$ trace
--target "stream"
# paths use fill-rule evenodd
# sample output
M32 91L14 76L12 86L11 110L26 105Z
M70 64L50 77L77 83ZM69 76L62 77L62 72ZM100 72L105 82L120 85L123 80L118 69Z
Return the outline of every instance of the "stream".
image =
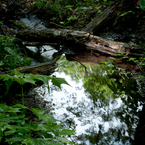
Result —
M47 86L37 87L29 91L28 95L35 98L35 102L39 108L45 109L49 113L53 115L57 119L63 121L63 127L72 129L76 130L76 135L67 138L79 145L129 145L134 144L139 139L137 135L138 133L138 126L141 119L141 113L144 108L144 101L142 93L140 93L141 87L138 80L133 78L131 72L125 72L122 68L117 69L110 65L101 64L90 62L86 62L68 61L63 53L60 58L57 62L58 66L54 73L51 75L54 76L64 78L71 85L62 85L62 90L50 83L50 93ZM50 60L52 60L52 55L58 51L54 50L55 51L47 51L47 55L42 54ZM21 19L21 23L22 22L28 25L33 24L32 28L37 25L31 22L27 19ZM45 46L46 48L51 49L51 46ZM40 25L36 28L42 28L42 25ZM29 97L28 101L29 103L31 99ZM29 48L32 50L35 48ZM32 63L36 64L37 62ZM86 66L87 72L85 69ZM144 126L141 127L144 129Z
M137 99L141 96L138 90L137 85L137 81L127 76L130 75L120 71L119 73L114 70L110 67L105 65L101 65L89 63L83 63L87 68L88 73L86 73L84 67L80 63L73 61L68 61L63 54L60 59L57 63L58 67L52 75L58 77L65 78L70 85L62 85L61 91L58 87L54 86L50 82L50 94L47 86L39 87L35 88L34 90L29 92L31 97L32 91L39 107L45 109L56 118L64 122L63 125L65 128L76 129L76 135L71 137L72 141L79 145L94 145L101 144L105 145L109 144L116 145L127 145L132 144L137 126L139 121L138 113L142 110L143 106L143 101Z

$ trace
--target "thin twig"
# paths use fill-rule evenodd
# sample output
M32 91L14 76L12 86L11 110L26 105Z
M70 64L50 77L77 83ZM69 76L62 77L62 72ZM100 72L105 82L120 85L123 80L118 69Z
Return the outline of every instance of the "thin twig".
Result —
M86 66L81 63L81 62L76 59L71 57L73 59L78 62L85 68L85 72L88 73L87 68Z
M59 27L64 28L68 28L69 30L69 27L65 27L60 25L53 22L50 22L50 24L53 24Z

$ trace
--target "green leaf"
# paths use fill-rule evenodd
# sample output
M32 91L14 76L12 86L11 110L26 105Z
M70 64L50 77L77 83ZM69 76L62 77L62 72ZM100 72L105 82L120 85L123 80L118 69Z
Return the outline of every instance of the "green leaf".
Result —
M26 83L30 83L35 85L35 82L37 81L35 81L29 77L28 78L28 74L27 76L22 74L20 75L15 75L14 77L14 81L17 81L19 84L24 85Z
M19 118L15 116L13 117L9 117L9 116L5 114L6 115L2 114L4 115L0 115L0 122L7 122L8 123L15 122L19 121Z
M51 128L52 129L54 134L56 135L54 136L59 136L60 130L62 127L59 125L52 125Z
M5 136L7 136L15 133L17 131L15 130L12 130L4 132Z
M0 112L20 112L19 109L21 108L14 108L10 106L8 106L5 104L0 104Z
M14 80L20 84L20 85L24 85L26 82L22 79L24 78L17 78L17 75Z
M100 62L103 63L107 63L107 61L102 61L104 62Z
M52 124L53 123L57 120L51 115L47 114L46 114L45 115L41 115L40 119L44 121L47 125L49 128Z
M0 66L3 66L4 64L4 62L2 61L0 61Z
M64 129L58 134L63 135L74 135L75 134L75 130Z
M4 75L0 75L0 79L3 79L5 82L5 80L9 80L9 79L13 80L13 76L8 75L6 74L2 74Z
M43 75L33 75L32 78L37 80L42 81L46 84L48 84L48 83L51 78L51 77Z
M56 139L63 143L69 143L67 144L73 143L71 141L65 138L61 137L56 137Z
M6 95L8 93L9 89L13 82L14 81L10 79L6 81L5 82L7 89Z
M7 112L8 111L10 107L5 104L0 104L0 112Z
M28 145L63 145L59 143L54 141L48 141L45 139L27 139L25 140L21 143Z
M3 21L0 21L0 24L3 24Z
M37 133L39 134L37 135L42 134L45 138L49 138L53 139L53 138L52 134L47 133L47 131L41 131Z
M70 86L66 81L64 78L57 78L53 77L52 80L53 85L58 86L61 90L61 84L65 84Z
M9 107L11 108L7 111L10 112L20 112L20 109L22 108L15 108Z
M15 53L13 49L9 47L4 47L4 50L8 52L8 53L14 55L12 54L16 54Z
M38 124L36 130L39 130L47 132L52 132L52 129L49 129L51 128L46 125L41 123L42 124Z
M127 11L129 12L124 12L124 13L118 16L118 18L122 16L124 16L128 14L128 13L132 13L135 14L135 12L133 11Z
M38 118L39 119L41 120L41 115L44 114L45 110L37 108L32 108L30 109Z
M10 143L13 142L17 142L25 140L25 137L21 135L22 136L18 135L9 139L6 139L6 141Z
M29 109L29 108L21 104L17 104L12 107L17 107L25 109Z
M55 141L51 141L50 143L49 141L49 145L62 145L62 144Z

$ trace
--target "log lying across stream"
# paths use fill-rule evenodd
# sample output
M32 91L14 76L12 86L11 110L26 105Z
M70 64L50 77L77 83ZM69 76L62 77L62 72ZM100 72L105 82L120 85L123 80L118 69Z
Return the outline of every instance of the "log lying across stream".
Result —
M143 56L143 55L139 53L140 49L141 48L137 45L128 44L128 43L117 42L110 40L105 39L91 34L83 31L79 31L64 29L24 29L19 31L18 32L16 36L16 37L25 41L34 42L45 42L49 43L57 42L61 45L65 44L65 45L73 47L74 49L78 48L76 49L86 50L84 49L96 51L102 53L106 55L112 55L116 53L129 54L127 55L136 56Z

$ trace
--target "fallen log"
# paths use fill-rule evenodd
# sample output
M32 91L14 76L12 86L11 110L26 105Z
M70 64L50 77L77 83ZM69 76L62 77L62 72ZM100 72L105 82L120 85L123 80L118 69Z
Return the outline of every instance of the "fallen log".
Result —
M53 73L57 66L56 61L57 60L49 62L48 62L35 65L36 66L29 66L21 68L18 68L18 71L22 73L29 73L36 74L49 75ZM9 74L13 71L12 70L10 71L0 72L0 74Z
M64 43L67 47L71 47L70 46L75 49L78 48L76 49L84 50L84 49L96 51L104 54L111 55L115 54L116 53L121 53L130 55L135 56L142 56L139 51L140 51L140 47L137 45L128 44L128 43L117 42L110 40L105 39L91 34L83 31L77 31L65 29L25 29L18 31L18 32L16 36L18 38L27 41L32 42L36 41L41 42L51 43L56 42L62 42L58 44L63 45Z
M102 31L107 25L107 27L112 26L115 24L116 24L118 16L127 11L131 10L134 6L134 0L118 0L114 2L105 9L102 14L97 15L94 19L83 28L82 31L89 32L95 34L101 30Z
M54 72L55 68L57 67L56 62L53 61L53 62L42 63L34 66L25 67L22 69L18 69L19 72L23 73L27 73L38 74L49 75Z

